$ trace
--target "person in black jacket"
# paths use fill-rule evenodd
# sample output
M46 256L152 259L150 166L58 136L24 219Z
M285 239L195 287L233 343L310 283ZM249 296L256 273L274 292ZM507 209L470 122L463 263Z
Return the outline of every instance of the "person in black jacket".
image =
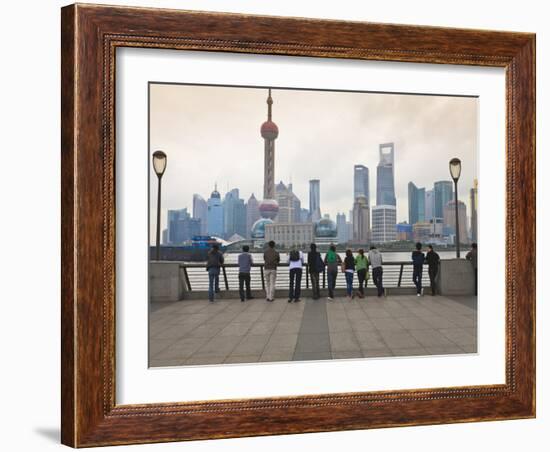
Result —
M209 279L209 285L208 296L210 302L214 302L214 293L220 293L219 283L219 279L220 269L224 263L224 259L222 254L219 250L219 246L216 244L214 244L208 254L206 270L208 271Z
M324 264L320 254L317 250L316 244L312 243L310 246L310 250L307 257L308 270L312 285L312 298L315 300L319 299L320 297L319 274L324 271Z
M421 250L422 246L420 242L416 242L416 250L412 252L413 272L413 281L416 287L417 296L421 296L422 292L422 274L424 261L425 257Z
M432 296L436 295L436 279L438 272L439 268L440 256L433 249L433 245L428 245L428 251L425 259L428 266L429 280L430 278L431 294Z

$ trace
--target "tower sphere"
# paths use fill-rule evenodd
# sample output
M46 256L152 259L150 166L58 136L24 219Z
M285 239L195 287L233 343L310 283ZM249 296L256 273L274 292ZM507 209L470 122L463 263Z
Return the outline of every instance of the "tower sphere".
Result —
M279 131L277 126L273 121L269 120L263 123L261 127L261 135L264 139L273 140L277 138L278 136Z
M259 209L262 218L266 218L273 219L277 216L279 210L279 206L276 200L272 199L267 199L260 202Z
M322 218L316 222L314 227L315 229L315 236L319 238L335 238L337 235L337 226L335 222L327 218Z
M260 218L260 219L256 221L253 225L251 229L251 237L254 239L261 239L265 238L265 226L268 224L273 224L273 220L266 218Z

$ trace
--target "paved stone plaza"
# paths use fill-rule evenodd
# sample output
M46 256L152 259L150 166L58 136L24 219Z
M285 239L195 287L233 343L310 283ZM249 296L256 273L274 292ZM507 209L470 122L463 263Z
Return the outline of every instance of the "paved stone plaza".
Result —
M206 300L190 300L168 303L153 303L150 317L150 367L168 366L310 360L475 353L477 349L477 297L460 297L396 295L383 298L370 297L349 301L345 298L337 298L333 301L305 299L298 303L287 303L287 299L277 299L272 304L260 298L243 302L237 299L226 299L210 303Z

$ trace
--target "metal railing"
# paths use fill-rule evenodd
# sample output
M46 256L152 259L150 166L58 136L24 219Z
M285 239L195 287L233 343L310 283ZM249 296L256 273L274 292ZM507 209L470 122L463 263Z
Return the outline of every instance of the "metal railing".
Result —
M413 264L409 260L383 263L383 285L387 288L413 288L414 284L412 279L413 271ZM180 267L188 291L208 291L208 274L204 263L181 263ZM220 271L220 288L227 290L238 290L238 263L223 264ZM264 263L254 263L251 269L251 290L265 290ZM278 267L276 285L276 289L287 289L289 284L288 263L280 263ZM307 264L304 263L301 286L307 289L311 287L310 277ZM336 288L346 288L345 275L339 270L336 280ZM327 274L326 269L320 276L320 287L325 290L327 286ZM423 286L429 285L427 265L425 263L423 274ZM370 277L367 281L367 287L374 287L372 280L372 267L369 268ZM358 286L357 274L354 274L354 287Z

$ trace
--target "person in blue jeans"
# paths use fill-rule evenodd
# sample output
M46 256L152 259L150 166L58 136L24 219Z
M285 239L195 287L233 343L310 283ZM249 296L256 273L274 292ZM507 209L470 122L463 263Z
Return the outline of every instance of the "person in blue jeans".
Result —
M417 296L421 296L422 292L422 278L423 266L425 259L424 253L421 251L422 245L419 241L416 244L416 250L412 252L413 272L413 281L416 287Z
M343 266L346 282L346 287L347 297L350 301L354 297L353 290L353 281L355 269L355 260L352 251L349 249L347 249L345 255Z
M214 294L220 292L219 283L219 276L221 267L224 263L224 259L222 254L219 250L219 246L216 244L214 244L208 254L207 264L206 269L208 271L209 279L209 285L208 296L210 302L214 302Z

